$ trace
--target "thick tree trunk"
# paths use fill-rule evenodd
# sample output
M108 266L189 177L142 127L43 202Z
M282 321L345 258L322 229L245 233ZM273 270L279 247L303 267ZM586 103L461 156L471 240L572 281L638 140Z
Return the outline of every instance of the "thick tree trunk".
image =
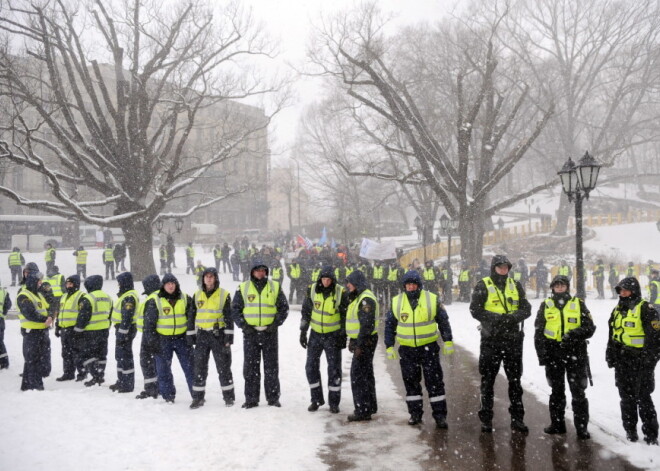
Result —
M135 221L122 227L126 239L126 243L130 260L130 270L136 283L148 275L158 273L154 262L153 249L153 235L151 229L151 224L141 224Z
M568 202L567 196L562 192L560 199L560 203L557 212L557 224L553 232L553 235L563 236L566 235L567 231L568 220L571 213L572 204Z

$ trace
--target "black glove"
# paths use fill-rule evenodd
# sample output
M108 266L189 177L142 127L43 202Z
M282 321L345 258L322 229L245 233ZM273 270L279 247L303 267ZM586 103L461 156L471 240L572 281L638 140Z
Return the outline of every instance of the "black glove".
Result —
M61 335L61 329L59 325L58 324L55 328L54 336L59 338Z
M196 341L196 335L187 335L186 338L187 345L192 347L193 346L195 345Z
M347 338L346 334L340 334L337 338L337 342L336 346L341 349L345 349L347 345Z
M545 366L548 362L546 357L545 356L541 356L537 359L539 360L539 365L541 366Z
M306 349L308 345L307 336L307 332L303 330L301 330L300 334L300 338L299 340L301 345L303 349Z
M348 348L349 352L354 353L357 345L353 338L349 341Z
M515 318L511 315L505 314L506 315L501 315L501 319L500 323L507 327L513 327L517 322Z
M274 322L270 324L269 324L266 329L265 332L270 333L276 333L279 326Z
M256 333L257 332L255 328L251 325L249 324L245 324L242 328L243 334L246 336L252 335Z

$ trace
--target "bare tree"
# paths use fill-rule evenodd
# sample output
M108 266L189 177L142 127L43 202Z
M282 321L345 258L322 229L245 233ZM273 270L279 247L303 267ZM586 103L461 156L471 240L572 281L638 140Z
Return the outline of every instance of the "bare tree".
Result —
M273 52L252 18L235 2L215 10L201 2L174 3L165 8L160 3L143 0L130 0L116 4L92 0L87 10L61 0L34 2L18 0L1 4L0 29L7 35L0 52L0 100L7 112L1 124L6 138L0 142L0 161L8 160L45 176L52 190L53 201L32 201L3 184L0 193L20 204L98 225L122 228L131 251L134 271L137 277L154 272L151 223L159 217L185 216L244 190L238 184L219 188L205 187L199 177L231 158L237 158L257 147L250 141L263 138L270 116L239 104L235 100L268 95L278 88L263 81L253 63L255 57L267 58ZM166 211L184 200L191 202L176 212Z
M545 157L555 161L558 168L568 156L578 157L587 149L607 166L613 165L616 158L628 148L638 146L658 137L656 132L646 132L651 127L658 129L657 97L652 91L658 87L660 76L658 64L658 41L660 33L660 8L658 2L651 0L636 2L613 0L589 0L578 3L564 0L523 0L516 12L505 19L506 27L501 29L503 41L512 46L510 50L524 61L534 73L545 94L552 96L557 104L557 113L551 122L544 147ZM565 198L563 198L557 233L565 232L568 213Z
M308 55L319 73L331 78L353 101L353 114L358 117L357 124L376 143L396 157L345 169L352 175L368 176L409 185L427 185L451 217L459 220L463 257L474 264L481 258L484 220L496 210L554 183L554 179L497 202L489 202L490 193L523 157L553 114L553 105L533 106L528 98L535 89L524 74L515 72L521 64L502 54L503 46L498 43L496 33L508 11L477 11L459 22L445 23L433 29L420 25L393 36L385 34L386 24L374 4L365 4L357 11L347 13L324 23Z

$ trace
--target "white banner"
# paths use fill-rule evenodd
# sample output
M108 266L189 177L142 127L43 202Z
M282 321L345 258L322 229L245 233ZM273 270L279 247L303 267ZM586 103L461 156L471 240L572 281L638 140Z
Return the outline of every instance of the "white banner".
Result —
M388 241L380 243L366 238L363 238L360 251L360 257L373 260L379 260L396 259L396 247L394 241Z

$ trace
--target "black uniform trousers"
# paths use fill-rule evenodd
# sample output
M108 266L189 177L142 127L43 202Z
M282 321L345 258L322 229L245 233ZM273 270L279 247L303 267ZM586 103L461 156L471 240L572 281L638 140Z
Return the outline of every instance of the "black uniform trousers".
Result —
M117 366L117 381L118 391L123 392L133 392L135 383L135 371L134 358L132 346L137 333L136 324L132 324L127 335L116 336L115 349L115 358ZM123 339L122 343L119 339Z
M23 337L23 346L24 366L22 378L21 390L44 390L43 378L49 376L51 369L51 365L50 356L51 352L49 334L49 329L27 329L21 328L21 333Z
M651 396L655 388L655 361L647 362L643 355L632 352L622 352L615 366L615 383L619 391L621 414L624 429L628 432L636 432L637 428L638 416L642 422L642 431L647 438L658 439L658 423L656 410Z
M90 373L91 377L100 383L104 381L104 377L107 360L108 343L109 329L93 330L82 332L81 353L81 359L85 373Z
M155 355L149 348L145 341L145 337L143 334L141 342L139 358L140 362L140 365L144 380L144 391L154 397L158 397L158 382Z
M105 280L109 280L110 278L114 280L115 278L115 274L114 261L106 261L105 264Z
M65 377L69 378L73 378L77 371L79 375L84 375L84 371L81 359L80 350L73 325L72 327L60 328L60 337L62 345L63 372Z
M202 399L205 397L206 381L208 376L209 358L212 352L218 375L223 397L225 403L233 403L235 399L235 392L231 365L232 361L231 346L226 346L224 330L220 330L217 338L212 331L198 330L196 336L196 343L194 351L194 361L192 395L193 399Z
M5 321L4 317L0 316L0 369L7 368L9 367L9 360L7 350L4 341L5 325Z
M598 299L604 299L604 278L602 277L596 277L596 286L598 294Z
M18 266L14 265L15 266L10 266L11 278L11 286L14 286L20 282L22 277L22 268L19 264Z
M264 387L266 400L270 402L279 400L280 393L278 349L278 332L264 332L255 332L245 335L243 344L244 352L244 362L243 373L245 385L245 399L247 403L258 403L260 396L261 372L261 360L263 356L264 370Z
M418 347L400 346L399 351L401 371L406 393L406 403L411 417L419 419L423 414L423 401L421 381L423 375L431 406L434 419L446 418L447 410L442 368L440 362L440 348L437 341L423 346Z
M190 271L190 274L194 274L195 273L194 258L188 257L187 256L187 260L186 273L187 275Z
M350 374L352 392L354 404L354 414L358 416L370 416L377 413L377 401L373 363L373 359L378 339L378 334L371 336L369 340L360 348L360 352L355 351L352 358Z
M302 299L305 295L305 283L299 278L295 279L290 279L290 285L289 298L288 300L290 304L300 304ZM295 303L293 297L295 292L296 298Z
M461 302L470 302L470 289L469 282L465 281L460 281L458 282L459 290L459 297L458 301Z
M481 408L478 414L482 423L491 424L493 416L494 386L501 364L503 364L508 381L508 391L510 403L509 411L513 420L523 420L524 414L524 408L522 400L523 390L521 384L521 378L523 366L522 360L523 338L522 335L512 338L494 339L490 338L481 340L479 362L479 372L481 376Z
M341 399L341 387L342 375L341 362L340 331L324 334L311 330L307 348L307 356L305 368L307 379L310 387L311 401L320 404L325 403L321 379L320 366L320 361L321 355L325 352L327 364L328 386L328 393L329 405L332 407L338 407Z
M231 273L232 270L232 267L230 262L228 258L222 258L222 262L223 270L224 273L227 273L228 269Z
M86 264L77 264L76 267L76 271L77 275L81 277L81 280L84 280L86 277Z
M575 427L578 432L586 431L589 420L589 405L585 393L588 384L587 365L587 359L571 350L550 353L545 368L546 378L551 389L549 404L549 411L552 424L564 424L566 401L565 386L565 380L567 377L569 388L571 393Z

